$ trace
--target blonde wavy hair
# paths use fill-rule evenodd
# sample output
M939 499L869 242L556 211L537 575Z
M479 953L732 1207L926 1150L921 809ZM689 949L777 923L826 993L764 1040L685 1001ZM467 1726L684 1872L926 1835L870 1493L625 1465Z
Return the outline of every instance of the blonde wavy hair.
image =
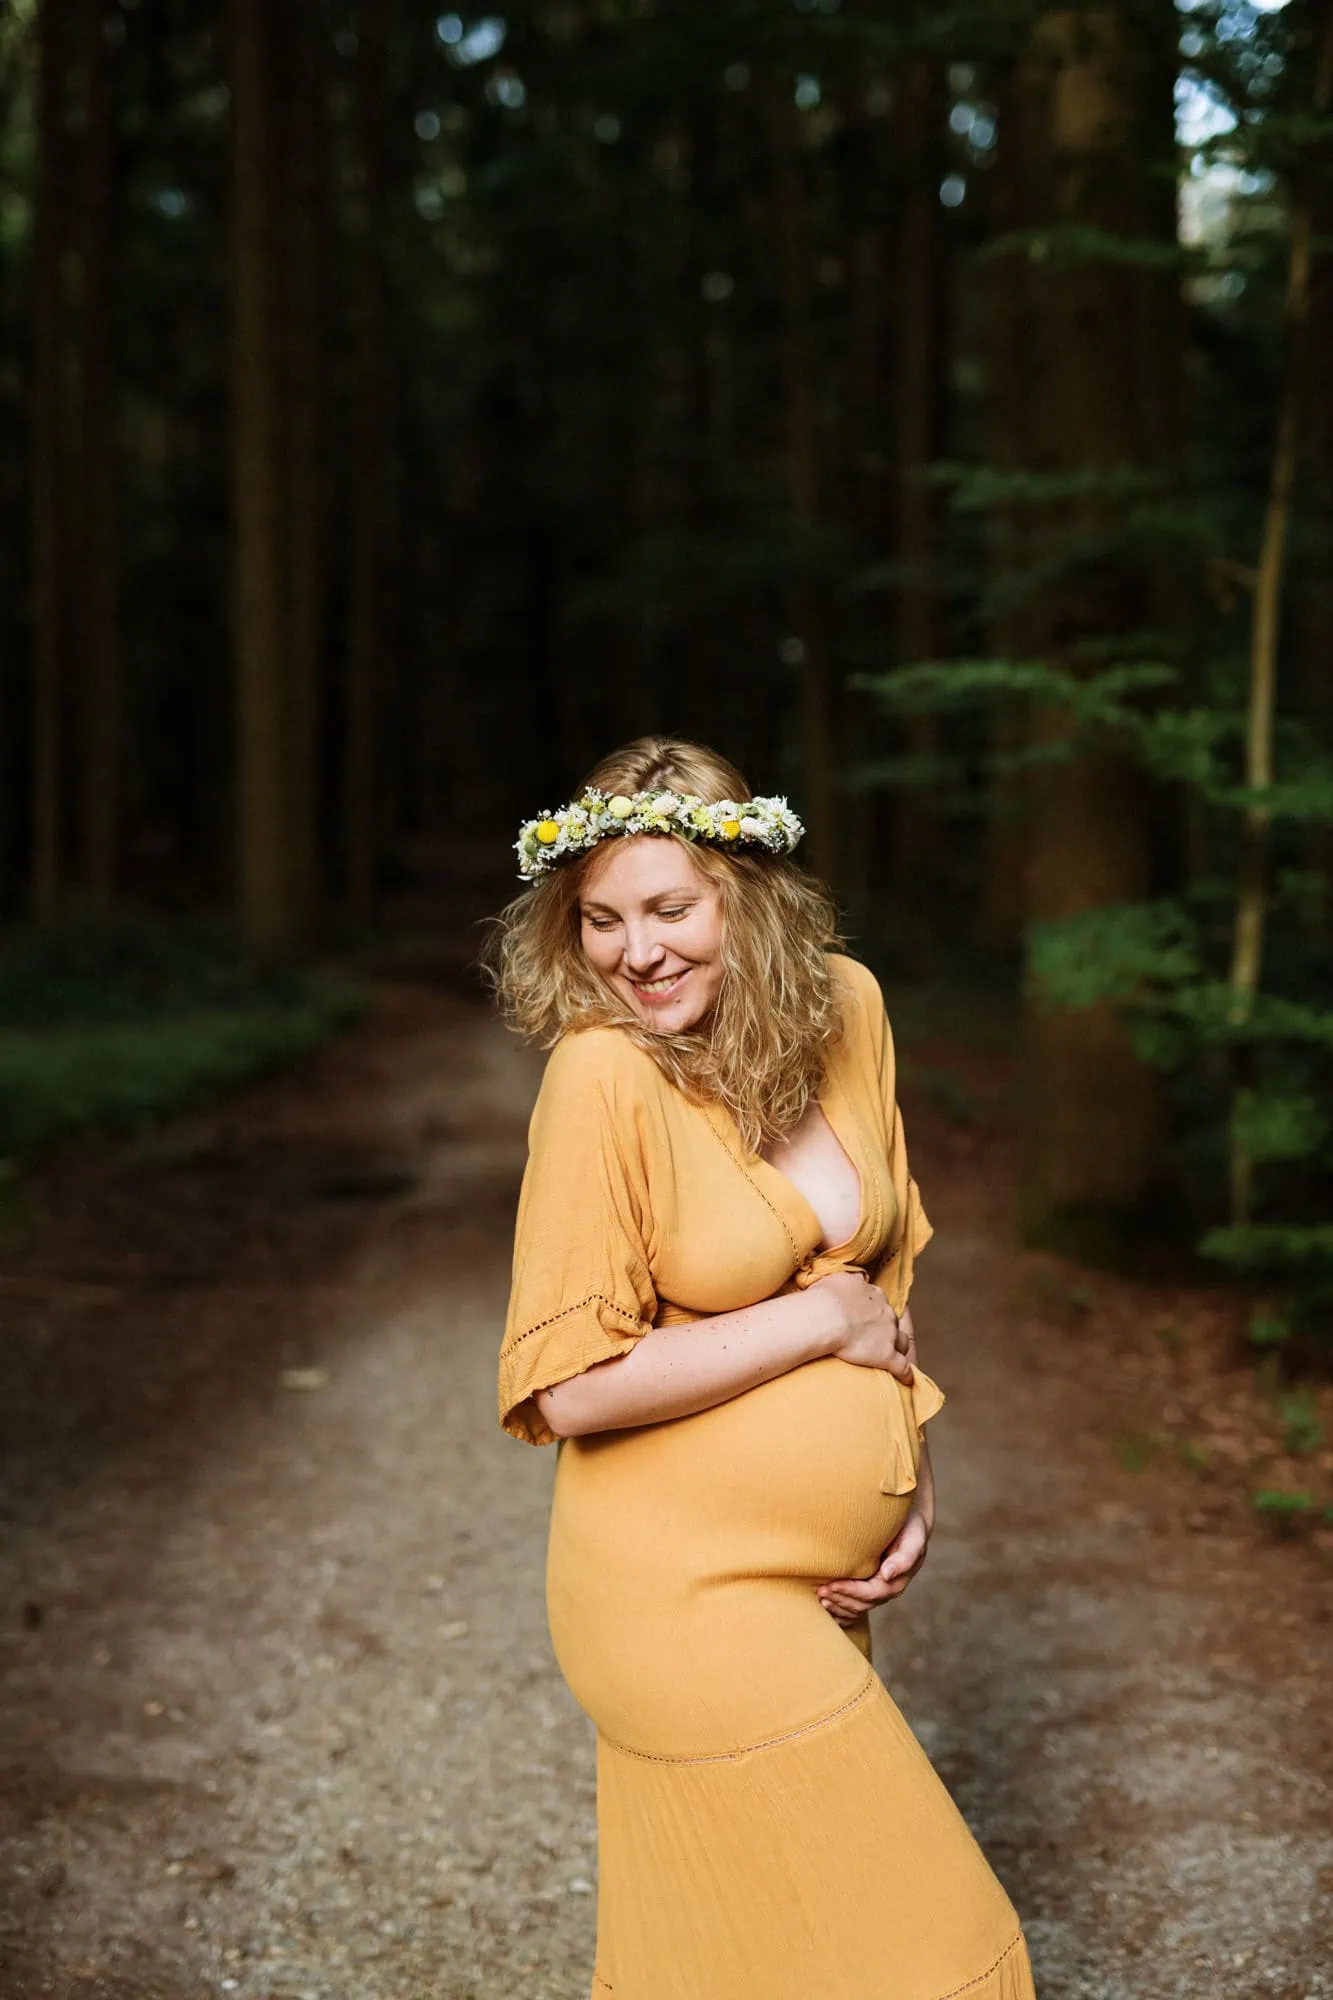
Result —
M698 1030L663 1035L646 1029L587 958L581 940L580 894L597 848L546 874L495 917L482 961L511 1027L548 1048L564 1034L603 1024L620 1027L690 1099L725 1104L751 1152L791 1131L821 1086L830 1051L843 1030L839 995L826 953L843 949L833 900L825 887L785 859L761 853L729 852L678 838L697 868L721 889L723 977L713 1014ZM604 758L578 788L628 795L656 788L694 794L707 803L751 798L752 792L737 769L713 750L681 739L653 736L638 739Z

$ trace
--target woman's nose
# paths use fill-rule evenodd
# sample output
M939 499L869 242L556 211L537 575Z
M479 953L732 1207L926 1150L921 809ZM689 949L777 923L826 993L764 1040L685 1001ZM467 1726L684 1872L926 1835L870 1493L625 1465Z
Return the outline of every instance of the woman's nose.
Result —
M632 973L647 973L662 959L664 948L660 940L654 936L650 927L631 925L627 926L624 951L626 967Z

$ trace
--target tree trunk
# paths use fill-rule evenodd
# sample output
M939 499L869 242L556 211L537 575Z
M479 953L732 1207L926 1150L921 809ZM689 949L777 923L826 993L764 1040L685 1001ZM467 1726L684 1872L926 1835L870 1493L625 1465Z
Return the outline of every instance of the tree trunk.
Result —
M1155 20L1128 4L1050 12L1041 20L1016 82L1021 129L1008 166L1026 176L1017 207L1023 223L1174 242L1174 213L1158 178L1174 157L1171 84L1175 61L1175 15L1167 0L1160 0ZM1019 392L1032 416L1023 470L1058 475L1166 470L1172 461L1180 391L1167 330L1173 323L1175 278L1130 262L1083 255L1029 261L1025 288L1028 321ZM1100 1254L1116 1239L1116 1216L1134 1215L1162 1178L1158 1086L1109 1009L1065 1010L1034 1001L1028 1018L1033 1104L1025 1187L1026 1222L1035 1236ZM1031 925L1143 898L1149 886L1147 790L1139 770L1112 745L1091 743L1063 762L1039 763L1030 782L1025 917ZM1096 487L1029 509L1033 554L1057 565L1023 611L1033 649L1053 663L1084 672L1093 646L1159 624L1164 614L1163 582L1148 565L1114 549L1123 517ZM1039 748L1065 735L1064 718L1038 713L1033 724ZM1110 553L1088 557L1083 549L1109 539Z
M1033 339L1030 262L1020 250L990 259L982 269L986 367L985 432L988 461L1002 477L1020 475L1038 463L1032 427L1031 343ZM1002 771L992 780L983 860L982 937L993 950L1016 951L1021 944L1025 914L1028 825L1027 788L1020 776ZM989 512L986 562L991 606L988 631L991 654L998 659L1021 660L1031 657L1035 635L1032 628L1030 508L1003 500ZM1030 91L1011 81L1001 90L999 108L1000 170L991 177L991 220L999 239L1021 228L1030 216L1036 185L1030 156L1039 137ZM990 722L990 748L999 761L1021 750L1032 727L1026 703L1016 698L995 706Z
M937 495L929 480L929 469L941 452L942 371L947 361L943 306L939 139L944 129L944 79L938 59L920 56L905 60L901 74L897 136L898 238L894 452L896 481L896 559L901 577L896 598L896 655L902 665L938 659L942 648L941 598L937 567ZM929 790L908 785L898 792L894 850L898 884L909 900L922 900L938 870L939 817L931 811ZM914 756L929 757L939 749L939 716L924 713L903 718L904 748Z
M351 568L345 711L344 799L348 903L361 922L373 916L380 840L380 777L383 755L383 701L389 665L387 638L388 566L392 527L391 323L385 255L388 221L390 87L389 70L390 0L368 0L362 10L357 61L355 115L362 196L356 250L358 286L355 327L355 408L352 439Z
M835 772L835 724L824 610L810 567L819 496L818 445L808 212L800 158L800 122L789 87L779 78L771 99L781 313L780 341L785 421L783 460L789 517L797 552L797 572L790 591L791 631L786 637L789 664L797 670L804 815L808 831L808 867L826 882L838 881Z
M233 261L234 277L233 410L235 537L234 606L238 739L239 906L244 933L253 952L264 958L280 955L293 945L295 926L288 857L289 791L284 690L284 523L280 456L282 432L277 348L279 244L275 239L281 207L274 195L279 152L276 54L271 13L265 0L233 0Z
M83 43L87 69L82 201L79 222L83 283L79 337L81 406L82 607L79 675L83 731L82 786L82 850L84 886L94 909L111 907L117 888L121 758L117 511L118 460L114 376L114 294L116 154L112 93L113 44L109 39L106 0L83 0Z
M76 597L70 563L76 534L70 516L73 398L73 360L68 291L74 191L67 105L76 13L72 0L47 0L38 15L37 150L33 248L33 363L32 486L33 491L32 910L38 923L50 922L57 914L65 883L63 715L73 650L69 625Z
M324 178L321 171L322 10L318 0L279 11L260 0L233 0L233 419L235 519L234 625L238 736L237 806L240 913L248 945L263 959L289 954L309 938L315 907L315 740L323 578L319 411L320 357L319 220Z
M275 190L282 204L279 346L282 437L279 471L284 483L285 571L285 699L289 880L292 926L298 939L314 935L319 902L316 757L321 710L320 685L324 635L325 533L323 438L324 207L327 173L324 101L326 25L322 0L287 0L281 14L285 171Z

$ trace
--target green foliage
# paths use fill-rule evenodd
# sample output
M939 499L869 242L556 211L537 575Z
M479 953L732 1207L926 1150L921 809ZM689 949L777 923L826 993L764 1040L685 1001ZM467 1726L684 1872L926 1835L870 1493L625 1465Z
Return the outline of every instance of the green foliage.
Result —
M1114 1441L1115 1458L1122 1470L1132 1474L1138 1474L1146 1470L1161 1446L1167 1441L1162 1434L1155 1431L1132 1430L1121 1433Z
M1283 1425L1283 1450L1291 1456L1305 1456L1317 1450L1323 1442L1324 1433L1313 1394L1307 1387L1280 1389L1275 1399L1279 1416Z
M1206 1232L1199 1246L1203 1255L1229 1267L1238 1274L1258 1276L1268 1272L1301 1275L1304 1271L1319 1275L1333 1266L1333 1224L1304 1225L1275 1223L1216 1227Z
M1251 1316L1248 1332L1250 1345L1262 1354L1283 1347L1292 1337L1292 1327L1290 1319L1283 1315L1270 1312L1258 1311Z
M1297 1519L1313 1512L1315 1507L1313 1496L1306 1490L1262 1489L1252 1494L1252 1503L1256 1512L1277 1527L1291 1526Z
M1109 1002L1141 1008L1166 1007L1197 984L1201 973L1197 930L1177 902L1163 902L1089 910L1063 922L1035 925L1029 933L1028 969L1033 991L1050 1004L1074 1009Z
M1328 1130L1328 1118L1324 1107L1305 1096L1267 1094L1243 1088L1234 1099L1231 1122L1233 1135L1255 1163L1298 1160L1317 1155Z
M142 924L111 927L78 927L10 944L0 958L0 1155L13 1161L31 1158L74 1134L137 1131L177 1111L211 1102L246 1081L299 1059L356 1015L362 1002L350 982L332 975L293 970L257 976L220 932Z

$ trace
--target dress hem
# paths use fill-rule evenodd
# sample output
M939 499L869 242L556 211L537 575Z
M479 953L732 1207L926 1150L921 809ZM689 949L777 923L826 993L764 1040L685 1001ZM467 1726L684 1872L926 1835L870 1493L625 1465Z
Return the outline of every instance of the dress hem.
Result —
M996 1975L1004 1970L1006 1962L1017 1952L1025 1951L1025 1940L1021 1930L986 1970L959 1986L952 1988L946 1993L935 1996L935 2000L962 2000L962 1996L969 1994L977 1995L979 1989L995 1979ZM596 1968L593 1973L590 2000L597 2000L600 1995L614 1996L615 1988Z

